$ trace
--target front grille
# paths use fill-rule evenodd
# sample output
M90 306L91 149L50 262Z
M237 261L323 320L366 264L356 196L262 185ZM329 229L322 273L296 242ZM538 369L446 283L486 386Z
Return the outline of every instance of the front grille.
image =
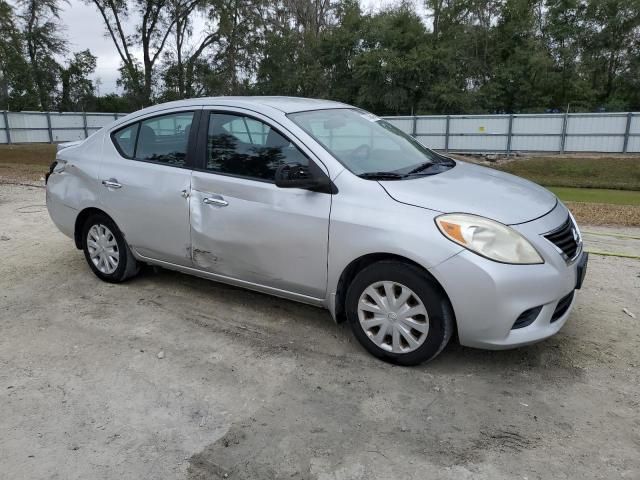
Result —
M574 291L564 297L559 301L553 314L550 322L552 323L556 321L560 318L566 313L570 306L574 296Z
M557 229L545 235L545 238L558 247L569 259L573 259L578 251L579 247L579 242L577 230L574 225L570 217L568 217L566 221Z

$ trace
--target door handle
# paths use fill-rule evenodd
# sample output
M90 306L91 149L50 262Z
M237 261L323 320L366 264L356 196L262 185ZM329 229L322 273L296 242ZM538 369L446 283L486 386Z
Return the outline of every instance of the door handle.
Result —
M102 181L102 185L103 185L108 188L118 189L122 187L123 186L119 183L118 183L116 179L111 178L111 179Z
M212 205L218 207L225 207L229 205L229 203L221 197L207 197L203 199L203 203L207 205Z

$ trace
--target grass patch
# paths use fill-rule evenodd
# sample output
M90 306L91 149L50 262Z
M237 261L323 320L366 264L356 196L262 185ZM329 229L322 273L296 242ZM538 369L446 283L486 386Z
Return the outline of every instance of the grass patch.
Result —
M542 185L549 187L575 187L626 190L640 191L640 157L611 158L607 157L582 158L568 157L533 157L528 159L517 160L494 166L497 169L523 177Z
M39 183L48 170L49 166L55 158L56 150L56 145L46 144L17 144L13 145L0 145L0 183L8 182L13 183Z
M497 169L523 177L549 188L553 192L565 203L580 223L595 225L609 225L640 226L640 157L557 157L531 157L490 166Z
M583 188L561 187L547 187L563 201L624 205L631 205L640 206L640 191L619 190L607 189Z
M56 150L56 145L48 144L19 144L15 145L0 145L0 165L4 164L27 165L40 165L48 167L52 163L55 158Z

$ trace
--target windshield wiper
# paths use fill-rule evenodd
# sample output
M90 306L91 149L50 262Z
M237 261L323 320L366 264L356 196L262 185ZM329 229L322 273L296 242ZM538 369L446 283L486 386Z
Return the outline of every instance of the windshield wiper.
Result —
M431 166L434 165L434 162L428 161L418 166L410 171L409 171L407 175L411 175L419 173L425 170Z
M378 172L366 172L358 175L358 177L365 179L374 180L394 180L401 179L405 177L405 175L392 172L387 172L382 171Z

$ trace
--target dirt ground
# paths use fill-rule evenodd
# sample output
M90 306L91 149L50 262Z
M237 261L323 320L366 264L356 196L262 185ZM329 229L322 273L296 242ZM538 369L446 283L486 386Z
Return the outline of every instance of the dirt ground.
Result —
M345 326L336 324L321 310L167 271L147 272L122 286L103 283L92 275L81 254L49 221L42 189L0 184L0 477L11 479L384 479L640 479L640 260L592 255L585 285L569 322L557 336L534 346L503 352L487 352L450 345L435 362L415 368L394 367L366 355ZM585 235L588 246L640 255L640 239ZM640 238L640 229L627 229L621 233ZM615 231L584 227L609 234Z

